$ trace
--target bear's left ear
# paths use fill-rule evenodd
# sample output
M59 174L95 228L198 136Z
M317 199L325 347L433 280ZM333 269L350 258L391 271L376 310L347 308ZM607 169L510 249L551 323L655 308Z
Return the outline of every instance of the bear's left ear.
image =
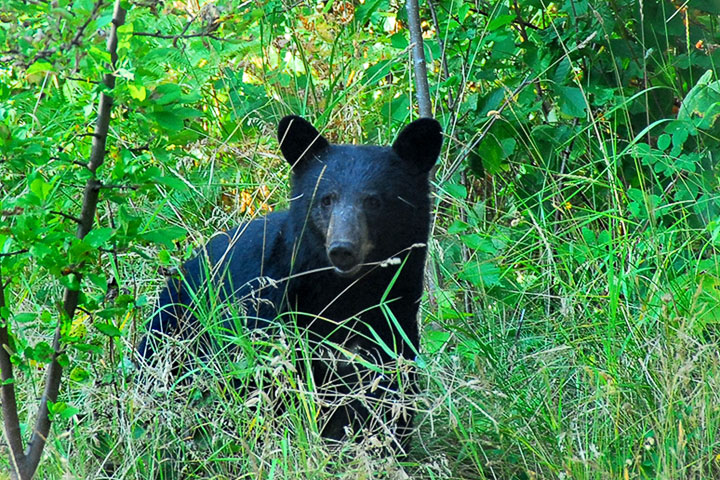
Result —
M279 123L278 128L278 139L282 153L289 164L294 168L302 163L301 158L309 159L309 154L317 153L329 146L329 142L306 120L298 116L293 115L284 117Z
M405 126L398 136L392 147L399 157L405 161L413 164L424 173L430 171L436 162L440 152L442 144L442 129L439 123L435 120L431 118L420 118Z

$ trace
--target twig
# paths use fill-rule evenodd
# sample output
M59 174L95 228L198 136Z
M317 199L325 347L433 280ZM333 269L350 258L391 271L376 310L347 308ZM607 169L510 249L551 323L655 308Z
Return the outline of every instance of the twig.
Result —
M22 249L16 251L4 253L0 253L0 258L4 257L8 257L23 254L29 252L29 249ZM0 285L2 285L1 281Z
M526 29L527 24L523 20L521 13L521 9L516 0L513 0L513 7L518 21L514 22L517 27L523 41L526 45L530 44L528 35ZM547 116L551 110L551 106L544 95L544 90L538 77L534 81L535 87L537 91L537 96L541 103L545 119Z
M134 191L138 190L138 187L134 185L112 184L103 184L98 187L101 189L117 189L121 190L125 189Z
M64 78L67 80L81 82L83 82L95 85L99 85L101 82L96 81L87 79L80 78L78 77L69 76Z
M79 224L81 220L78 218L68 214L61 212L52 210L50 213L57 215L70 220L74 222Z
M98 13L100 9L104 4L103 0L98 0L95 4L91 13L86 20L84 24L80 27L75 35L71 41L70 44L65 46L66 49L70 45L75 46L79 46L83 35L85 30L92 20L96 18Z
M212 34L203 32L199 33L179 35L171 35L163 34L159 32L155 33L147 32L133 32L132 35L138 36L142 36L158 38L163 39L170 39L175 41L178 39L184 39L202 37L207 37L215 40L222 41L227 40Z
M529 22L525 21L518 15L514 21L510 22L520 27L529 28L535 30L542 30L542 28ZM491 17L492 13L486 10L480 9L472 9L468 10L471 12L478 13L486 17Z
M446 52L444 42L439 32L439 28L440 28L433 0L428 0L428 5L434 25L438 32L437 37L441 52L441 63L443 71L443 77L446 81L450 76L449 69L448 69ZM455 102L454 101L451 89L448 89L448 110L453 111Z

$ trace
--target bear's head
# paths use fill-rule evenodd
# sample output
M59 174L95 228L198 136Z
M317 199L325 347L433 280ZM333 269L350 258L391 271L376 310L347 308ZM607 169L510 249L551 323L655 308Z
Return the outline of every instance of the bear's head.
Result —
M416 120L404 127L391 147L344 145L332 145L308 122L299 116L287 116L279 123L278 134L281 150L293 173L292 218L300 217L310 234L319 237L328 261L338 275L353 278L365 264L383 261L406 252L416 244L424 244L427 240L429 224L429 187L428 174L437 160L442 143L441 125L434 119L424 118Z

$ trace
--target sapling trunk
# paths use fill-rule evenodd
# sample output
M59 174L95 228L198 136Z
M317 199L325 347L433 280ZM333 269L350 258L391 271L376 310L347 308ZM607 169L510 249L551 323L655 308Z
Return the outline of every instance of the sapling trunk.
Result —
M415 82L417 99L420 117L425 117L432 118L432 109L429 92L429 86L427 76L426 61L424 53L424 46L419 17L419 11L418 0L408 0L406 5L408 18L408 24L412 48L413 70Z
M62 377L62 367L57 358L62 354L61 335L61 326L72 319L78 304L80 291L67 288L64 293L62 309L54 335L52 347L53 351L52 358L46 374L45 387L41 398L36 421L27 448L23 453L23 445L20 430L14 379L10 357L9 336L9 318L0 318L0 377L2 384L0 391L5 437L10 448L11 478L15 480L30 480L36 471L50 431L51 421L49 410L49 405L57 400ZM113 98L104 92L100 94L97 120L93 137L91 153L87 167L91 174L85 186L81 213L76 236L81 239L85 237L91 229L97 206L101 183L95 176L97 170L104 162L106 142ZM116 0L115 4L111 31L107 41L107 48L111 55L112 69L117 59L117 28L124 23L126 11L121 7L121 0ZM104 75L104 83L108 90L113 90L115 83L114 72ZM4 287L0 271L0 308L5 308Z

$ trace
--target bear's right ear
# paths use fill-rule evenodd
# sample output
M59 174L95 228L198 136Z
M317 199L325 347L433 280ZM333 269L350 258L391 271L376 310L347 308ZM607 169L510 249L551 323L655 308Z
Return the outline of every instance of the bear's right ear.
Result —
M301 158L308 158L308 154L317 153L329 146L329 142L306 120L298 116L293 115L284 117L279 123L278 128L278 139L282 153L288 163L294 168L302 163Z

